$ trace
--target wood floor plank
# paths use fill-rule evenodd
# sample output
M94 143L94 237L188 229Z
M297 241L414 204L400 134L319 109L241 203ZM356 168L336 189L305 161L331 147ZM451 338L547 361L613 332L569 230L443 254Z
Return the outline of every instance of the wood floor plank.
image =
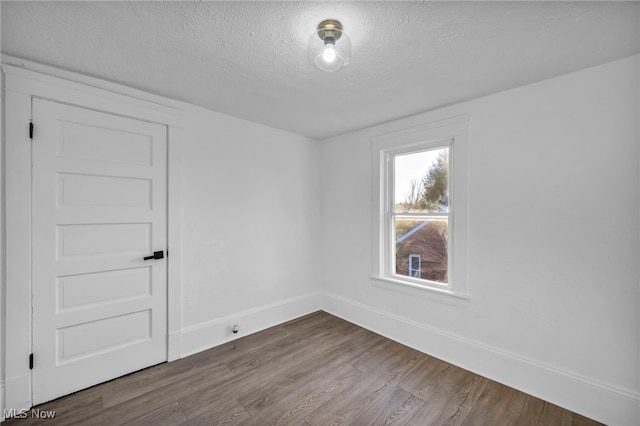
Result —
M401 381L412 372L415 367L423 362L426 362L429 358L428 356L414 349L402 346L400 350L394 353L380 363L372 374L378 375L391 384L395 385Z
M510 401L506 405L504 409L504 413L499 416L500 420L508 423L506 424L516 424L525 408L525 405L527 397L525 393L521 392L509 387L505 386L506 390L504 391L512 394Z
M523 410L518 420L518 424L524 426L536 426L540 425L540 420L545 406L545 402L539 399L527 394Z
M309 416L306 420L312 424L347 424L380 398L386 393L391 391L393 387L414 369L418 365L430 357L412 349L405 347L382 361L373 373L364 373L362 383L357 383L334 398Z
M169 367L167 363L154 366L148 368L119 378L119 379L104 383L99 386L100 392L107 398L104 402L105 408L113 406L139 395L146 393L155 388L177 381L182 377L189 374L188 369L183 368L188 364L179 359L177 364L170 367L172 374L166 374Z
M206 400L201 398L197 399L180 400L180 405L183 409L189 420L189 426L195 426L199 425L208 426L232 426L240 424L251 417L250 415L238 401L233 398L228 398L214 399Z
M463 425L485 426L492 426L498 424L515 424L523 410L525 399L525 394L516 391L504 385L490 381L482 392L479 399L474 405L464 422Z
M106 409L86 419L84 424L100 424L123 425L139 417L144 414L158 409L177 400L178 395L177 390L183 393L191 394L204 391L234 377L233 373L224 365L217 365L207 370L201 371L200 373L156 389Z
M595 426L597 422L434 358L326 313L320 311L170 363L164 363L56 400L34 408L57 411L55 419L9 419L2 425L122 425L126 424L193 425L285 425L289 426L406 424L416 426L446 425Z
M591 426L595 424L596 423L592 420L586 417L576 413L571 412L567 410L564 410L565 414L572 417L572 425L575 426Z
M461 425L466 419L473 408L475 407L484 391L485 387L492 381L481 376L480 379L475 382L467 394L466 397L458 409L450 419L442 419L442 423L445 424L455 426Z
M325 323L325 326L330 327L334 330L338 332L342 333L346 335L352 336L353 333L363 329L360 327L341 318L324 313L330 317L328 322Z
M415 414L425 403L424 401L412 394L398 387L394 387L391 391L385 394L374 404L362 412L352 423L359 425L404 425L408 423Z
M250 419L241 424L246 425L287 425L301 423L307 415L333 397L354 382L362 372L350 366L339 366L332 376L319 378L304 385L292 393L286 396L276 403L271 404L262 410L252 415Z
M429 393L424 392L422 386L417 387L417 392L415 395L420 397L426 401L425 405L419 410L411 420L409 424L417 426L436 424L442 424L447 425L453 423L463 403L465 402L473 388L477 385L481 378L470 372L454 366L450 366L445 369L433 391Z
M352 365L361 371L369 373L373 373L386 361L396 353L402 350L403 346L396 342L384 338L377 341L379 342L367 352L358 357Z
M333 367L332 362L337 366L343 365L348 366L349 357L333 343L326 344L324 352L319 350L319 344L315 349L316 353L314 357L308 358L301 358L300 361L291 366L285 363L279 363L275 365L268 365L263 368L247 371L242 374L237 374L221 386L212 387L199 394L200 401L204 401L229 398L231 397L242 400L250 406L252 403L247 401L256 400L255 404L261 407L273 399L272 394L292 380L299 380L321 368L328 368ZM295 385L290 388L295 390Z
M411 375L408 375L397 385L401 388L426 401L430 398L434 390L446 375L446 371L451 367L451 365L436 358L431 357L418 365Z
M296 319L289 321L278 326L286 330L292 334L300 335L300 333L304 333L305 330L322 328L327 329L326 324L329 320L330 321L335 317L322 311L317 311Z
M132 426L144 426L148 425L161 426L178 426L187 424L187 419L180 406L177 402L173 402L143 415L136 419L127 422L127 425Z
M347 425L352 423L356 418L377 401L385 394L393 389L393 386L378 376L365 373L362 373L359 379L309 414L305 419L309 425Z
M268 405L279 400L289 394L294 393L305 383L336 374L343 367L347 365L339 356L332 359L326 359L329 357L325 356L322 358L315 358L295 366L285 373L279 375L268 381L266 381L247 392L241 392L236 394L239 401L250 413L258 412Z
M315 344L307 344L308 342L287 353L278 352L280 356L264 363L258 368L245 369L236 367L235 372L238 376L238 380L234 385L235 390L233 394L247 409L254 410L269 400L294 388L293 383L304 379L308 376L315 374L317 370L326 369L336 365L345 364L350 358L345 356L344 351L340 349L346 338L332 332L326 340L324 337L316 339Z
M240 356L226 363L233 372L237 374L241 374L248 371L264 368L268 370L272 368L282 368L298 362L307 356L311 356L328 345L338 345L348 341L347 337L329 330L317 329L312 330L307 330L304 335L280 340L276 343L267 346L263 352L258 356L251 354L244 356Z
M354 366L362 356L365 356L372 351L375 346L385 341L385 338L368 330L360 328L360 329L351 332L348 336L349 340L349 345L340 345L340 352L339 356L351 365Z
M550 403L546 402L545 401L543 410L540 416L539 424L540 426L552 424L562 426L571 426L572 418L571 416L567 416L565 412L562 408Z
M163 363L120 378L120 379L112 381L102 384L100 390L103 396L104 404L105 409L111 407L151 391L160 387L166 386L204 373L205 371L209 371L217 366L222 369L228 369L223 363L203 363L189 357L183 359L177 360L173 363Z
M216 384L196 391L182 392L176 394L176 398L185 413L189 419L196 419L208 412L210 407L217 409L215 404L221 402L225 404L229 401L235 401L235 394L237 393L238 383L247 378L246 376L240 378L234 375L231 377L227 377ZM245 411L243 406L241 410ZM234 413L234 417L238 415Z

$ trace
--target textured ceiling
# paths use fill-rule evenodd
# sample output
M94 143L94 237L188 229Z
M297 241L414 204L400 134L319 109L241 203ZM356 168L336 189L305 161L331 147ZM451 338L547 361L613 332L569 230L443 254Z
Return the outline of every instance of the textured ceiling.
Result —
M97 77L303 135L320 139L607 62L640 52L640 5L636 2L327 2L247 2L243 1L213 2L174 1L170 2L19 2L1 1L2 53ZM324 73L311 67L306 58L307 41L318 22L326 18L339 19L352 40L352 64L337 73Z

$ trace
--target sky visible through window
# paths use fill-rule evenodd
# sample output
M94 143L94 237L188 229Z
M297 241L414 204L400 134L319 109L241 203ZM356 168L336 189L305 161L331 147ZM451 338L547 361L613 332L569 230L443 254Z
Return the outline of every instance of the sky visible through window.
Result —
M410 191L410 182L415 179L420 182L422 178L429 170L431 166L435 161L441 149L432 150L395 156L395 198L396 202L401 202L405 201L405 195Z

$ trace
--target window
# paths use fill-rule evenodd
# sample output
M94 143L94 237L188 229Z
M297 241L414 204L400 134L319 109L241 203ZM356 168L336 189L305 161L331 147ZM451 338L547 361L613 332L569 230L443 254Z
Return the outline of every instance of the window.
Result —
M417 278L421 278L421 256L416 254L410 254L408 263L409 267L408 272L408 276Z
M465 275L466 249L466 117L460 117L378 137L372 139L374 174L374 240L372 277L375 283L391 284L453 296L468 298Z
M396 153L391 152L387 154L389 193L387 199L390 203L386 208L388 226L394 246L389 252L391 265L390 273L442 284L448 284L449 260L449 220L451 215L449 178L450 140L437 142L442 144L415 151ZM422 275L420 270L423 264L424 268Z

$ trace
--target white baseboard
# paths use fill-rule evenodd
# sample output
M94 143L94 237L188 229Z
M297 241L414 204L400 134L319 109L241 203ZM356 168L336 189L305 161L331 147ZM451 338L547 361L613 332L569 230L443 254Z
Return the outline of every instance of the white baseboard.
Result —
M321 309L322 301L322 293L312 293L307 295L291 298L271 304L244 311L192 326L183 328L182 333L182 349L181 353L183 357L193 354L268 328L316 311ZM235 323L239 323L239 331L236 335L231 332L231 326Z
M531 360L524 357L436 329L402 317L394 315L334 294L324 293L323 310L403 344L493 380L606 424L613 425L637 425L640 418L640 393L622 389L585 377Z
M182 333L179 329L178 331L173 331L168 333L168 348L167 361L170 362L181 358L182 338Z

